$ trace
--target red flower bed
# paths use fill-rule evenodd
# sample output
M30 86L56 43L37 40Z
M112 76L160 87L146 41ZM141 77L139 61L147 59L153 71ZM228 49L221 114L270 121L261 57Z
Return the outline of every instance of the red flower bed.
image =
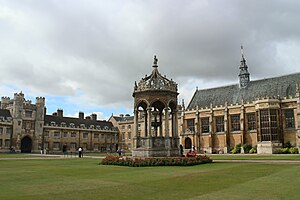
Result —
M100 164L107 165L111 165L130 166L134 167L151 166L189 166L203 164L207 163L211 163L212 161L209 157L200 155L201 156L189 157L175 157L155 158L140 158L126 157L112 156L110 155L101 160Z

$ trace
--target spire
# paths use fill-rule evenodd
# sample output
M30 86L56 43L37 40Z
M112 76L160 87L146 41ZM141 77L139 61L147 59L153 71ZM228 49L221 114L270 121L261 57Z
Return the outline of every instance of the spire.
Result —
M242 45L241 46L241 58L240 65L239 69L240 67L239 80L240 84L240 88L244 88L247 87L247 86L250 81L250 73L248 71L248 67L246 63L246 61L244 57L244 49Z
M158 60L155 54L154 57L153 67L158 67L157 62L158 64Z
M241 52L242 60L245 60L244 55L244 49L242 43L241 46Z

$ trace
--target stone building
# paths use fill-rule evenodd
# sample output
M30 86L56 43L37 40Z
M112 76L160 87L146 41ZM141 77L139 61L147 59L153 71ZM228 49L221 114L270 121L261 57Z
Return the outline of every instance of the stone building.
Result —
M200 152L216 153L226 153L238 144L249 144L253 146L257 146L258 153L272 153L276 148L280 148L284 143L289 142L295 147L300 147L300 89L299 85L300 81L300 73L293 74L259 80L250 81L250 74L242 51L239 78L239 84L231 85L208 89L196 90L187 108L183 111L181 121L182 129L180 134L182 143L186 145L193 145L197 146Z
M114 127L116 127L117 128L119 132L119 136L118 140L119 142L117 147L126 151L131 151L132 149L134 132L133 134L134 118L134 116L131 116L128 114L125 115L121 114L118 116L111 116L108 121L112 123ZM140 131L141 129L142 121L140 118L139 122L139 126L138 130Z
M42 150L46 150L49 152L61 152L64 145L66 145L68 150L72 151L76 151L79 146L83 147L85 151L108 152L114 152L118 143L118 132L111 122L97 120L97 115L93 114L84 118L84 113L80 112L78 118L66 117L63 116L63 110L59 109L52 115L46 115L45 98L41 97L37 97L34 105L30 100L25 100L24 95L21 91L20 93L14 93L14 98L4 97L1 98L0 120L0 151L8 152L11 148L18 152L22 152L26 153L33 152L39 152Z
M4 150L5 151L9 150L10 149L12 145L11 143L12 139L13 125L12 117L9 111L9 110L4 109L0 109L0 152Z

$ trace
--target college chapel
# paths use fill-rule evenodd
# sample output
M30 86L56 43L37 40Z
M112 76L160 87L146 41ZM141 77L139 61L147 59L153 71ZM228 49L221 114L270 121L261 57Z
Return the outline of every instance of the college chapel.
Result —
M2 97L0 104L0 152L16 151L21 152L35 152L46 151L52 153L62 152L63 147L67 147L68 151L76 151L80 146L87 152L116 152L120 147L134 156L174 156L179 155L179 144L187 151L194 146L199 153L229 153L235 146L246 144L256 148L258 154L268 154L288 143L295 147L300 148L300 73L251 81L246 62L242 51L239 72L239 83L215 88L196 90L187 107L183 104L178 106L178 94L176 82L161 75L158 70L158 60L155 56L151 74L142 78L139 82L134 84L133 93L134 102L133 117L128 114L116 116L112 115L108 120L97 120L97 114L84 117L84 112L79 112L78 117L67 117L63 115L63 110L59 109L51 115L46 114L45 98L37 97L35 103L25 99L22 92L14 94L14 98Z

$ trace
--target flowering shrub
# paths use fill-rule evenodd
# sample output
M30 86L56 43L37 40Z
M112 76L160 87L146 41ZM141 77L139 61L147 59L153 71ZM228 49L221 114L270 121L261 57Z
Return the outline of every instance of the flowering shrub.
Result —
M207 163L211 163L212 161L209 157L200 155L201 156L189 157L175 157L155 158L141 158L125 157L113 156L109 155L111 156L106 156L100 163L100 164L107 165L111 165L130 166L134 167L151 166L189 166L202 164Z

